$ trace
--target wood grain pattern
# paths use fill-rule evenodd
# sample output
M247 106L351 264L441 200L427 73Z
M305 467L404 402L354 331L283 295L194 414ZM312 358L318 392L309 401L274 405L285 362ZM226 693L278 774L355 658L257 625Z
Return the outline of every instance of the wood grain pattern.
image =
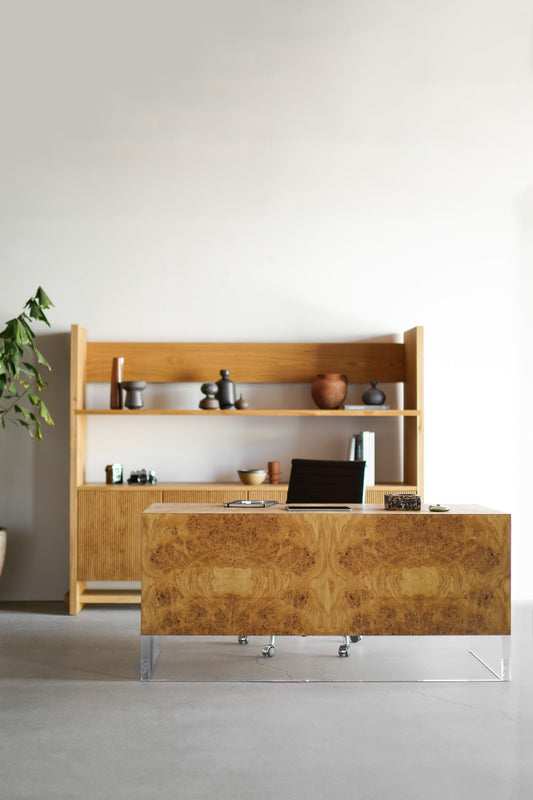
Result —
M152 503L162 500L162 491L154 488L148 489L137 487L122 487L121 491L78 491L78 542L77 581L135 581L140 579L140 516L142 511Z
M109 382L113 357L121 356L125 357L124 380L142 379L151 382L204 382L207 376L217 376L221 368L231 369L231 378L238 383L285 383L311 382L318 373L339 372L346 375L350 382L361 383L374 379L383 382L403 381L405 369L405 349L402 343L176 343L88 342L87 381L92 382Z
M458 508L445 515L423 512L389 512L375 508L339 514L292 513L278 507L258 512L236 511L212 507L182 507L159 504L142 514L142 634L238 634L244 631L251 635L342 635L350 632L370 635L459 634L509 634L510 628L510 516L476 507L468 512Z

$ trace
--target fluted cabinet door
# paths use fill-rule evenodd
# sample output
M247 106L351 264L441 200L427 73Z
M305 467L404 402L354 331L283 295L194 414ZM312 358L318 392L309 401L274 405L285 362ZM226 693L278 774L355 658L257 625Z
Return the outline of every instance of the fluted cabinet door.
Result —
M78 581L140 581L140 516L142 511L153 503L162 502L162 492L158 489L135 488L130 490L111 491L104 489L78 490Z
M246 498L246 491L238 486L235 488L218 488L214 486L200 486L195 488L189 486L182 488L164 489L162 502L169 503L201 503L218 504Z

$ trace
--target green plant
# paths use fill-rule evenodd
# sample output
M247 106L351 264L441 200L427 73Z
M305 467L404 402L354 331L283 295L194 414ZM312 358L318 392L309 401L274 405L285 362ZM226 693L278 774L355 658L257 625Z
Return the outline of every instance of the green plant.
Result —
M31 320L41 321L50 326L44 311L54 305L40 286L34 296L27 301L20 315L7 322L4 330L0 332L0 422L3 429L7 420L26 429L30 436L42 441L41 423L54 424L51 415L41 397L41 393L47 385L40 373L41 368L51 369L50 365L36 347L34 341L35 335L30 325Z

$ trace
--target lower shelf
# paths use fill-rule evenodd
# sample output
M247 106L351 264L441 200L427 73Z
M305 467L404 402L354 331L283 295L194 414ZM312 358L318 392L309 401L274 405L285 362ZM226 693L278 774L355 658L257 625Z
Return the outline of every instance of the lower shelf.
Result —
M140 604L141 600L141 590L101 589L86 589L79 593L79 599L82 604ZM65 595L65 602L69 602L70 594L68 591Z

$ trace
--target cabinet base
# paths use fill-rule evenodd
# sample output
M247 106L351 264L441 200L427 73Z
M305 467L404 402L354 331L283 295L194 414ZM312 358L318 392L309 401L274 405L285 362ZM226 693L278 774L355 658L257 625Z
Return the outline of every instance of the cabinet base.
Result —
M66 593L64 598L70 607L70 614L77 614L85 604L140 604L141 600L141 590L99 589L86 589L79 593L77 608L70 603L70 592Z

